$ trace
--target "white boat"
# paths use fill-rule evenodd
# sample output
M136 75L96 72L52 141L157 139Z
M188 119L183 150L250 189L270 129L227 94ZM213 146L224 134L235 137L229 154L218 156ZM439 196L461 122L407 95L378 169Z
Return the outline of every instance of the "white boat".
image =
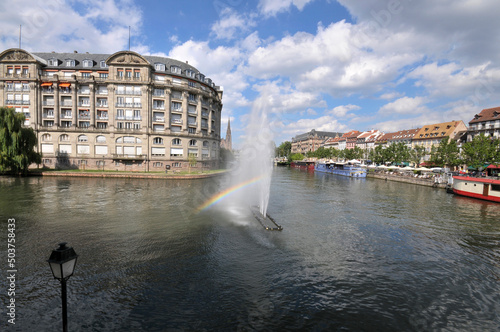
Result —
M453 176L453 193L459 195L496 202L500 202L500 180L499 176L500 172L500 167L491 165L486 169L487 173L484 177L478 177L470 176L467 174Z
M320 162L315 165L315 172L319 172L335 174L345 176L360 178L365 178L367 174L366 169L361 167L357 164L349 162L345 163L333 162Z

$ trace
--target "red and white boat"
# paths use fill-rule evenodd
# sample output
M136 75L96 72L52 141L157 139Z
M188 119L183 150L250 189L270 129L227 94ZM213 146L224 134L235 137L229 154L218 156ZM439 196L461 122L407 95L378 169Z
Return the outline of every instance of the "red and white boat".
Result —
M459 195L471 197L500 203L500 166L489 165L486 171L486 176L482 177L476 177L465 175L453 176L453 193Z

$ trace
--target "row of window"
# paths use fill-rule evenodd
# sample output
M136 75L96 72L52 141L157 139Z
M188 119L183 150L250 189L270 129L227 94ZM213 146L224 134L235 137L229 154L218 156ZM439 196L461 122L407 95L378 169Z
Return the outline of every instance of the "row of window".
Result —
M123 136L118 138L114 141L118 144L142 144L142 139L132 136ZM154 145L164 145L164 138L160 137L154 137L152 141ZM77 137L77 142L81 143L90 141L87 135L82 134ZM59 135L59 142L70 142L70 136L66 134ZM95 143L106 143L106 137L102 135L98 135L95 139ZM40 137L42 141L51 141L52 139L51 134L44 134ZM175 138L170 142L174 145L182 145L182 140L179 138ZM198 145L197 139L190 139L188 145L193 147ZM209 141L203 141L202 146L205 147L209 147ZM214 148L217 143L213 142Z
M77 63L77 61L73 59L67 59L63 61L60 60L55 58L51 58L49 59L48 60L48 65L56 67L62 64L63 64L67 67L75 67ZM95 61L89 59L85 59L82 63L82 66L88 68L94 67L95 63ZM108 67L104 59L99 62L101 68L106 68Z

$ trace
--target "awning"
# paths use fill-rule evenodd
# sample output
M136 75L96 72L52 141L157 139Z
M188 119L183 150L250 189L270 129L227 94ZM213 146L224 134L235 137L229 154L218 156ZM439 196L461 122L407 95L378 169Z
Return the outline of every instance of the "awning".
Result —
M81 70L78 72L83 73L92 73L92 71L86 70Z
M100 73L107 74L109 73L109 71L97 71L97 73L102 74Z
M43 82L41 85L42 87L47 86L51 86L54 84L51 82Z
M59 87L66 88L70 87L71 84L69 83L59 83Z

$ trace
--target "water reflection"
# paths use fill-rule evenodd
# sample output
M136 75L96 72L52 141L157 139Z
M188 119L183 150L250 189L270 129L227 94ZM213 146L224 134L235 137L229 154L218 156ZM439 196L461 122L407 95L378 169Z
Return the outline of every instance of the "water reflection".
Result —
M0 178L0 226L5 229L6 218L15 216L17 223L20 292L18 298L20 318L17 331L51 331L60 326L60 289L45 261L53 247L61 240L67 241L80 255L77 269L69 284L69 329L83 331L240 330L342 329L351 330L493 330L500 324L496 305L499 301L500 205L457 197L436 189L369 179L354 179L275 168L271 189L269 212L284 228L284 232L265 232L244 207L228 203L216 205L198 214L196 208L227 184L218 180L174 181L112 179ZM0 300L5 304L6 294L0 292Z

